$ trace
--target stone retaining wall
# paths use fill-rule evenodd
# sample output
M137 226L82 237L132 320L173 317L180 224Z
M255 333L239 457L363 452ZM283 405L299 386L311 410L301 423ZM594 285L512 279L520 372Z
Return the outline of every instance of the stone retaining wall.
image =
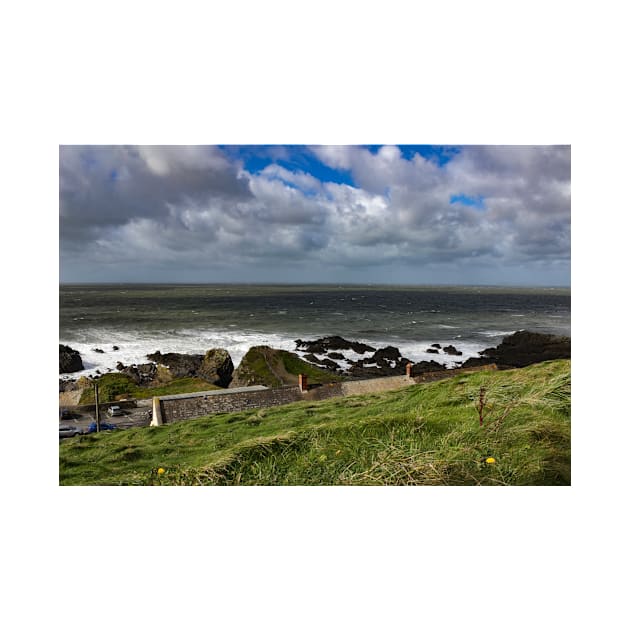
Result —
M299 386L288 386L276 388L266 388L261 386L247 387L234 390L216 390L160 397L153 400L153 419L151 424L155 426L163 424L182 421L207 415L283 405L304 400L317 401L337 397L376 393L398 389L418 383L428 382L483 370L496 370L495 364L469 368L459 368L434 372L428 372L415 376L396 376L335 383L314 387L302 393Z
M302 400L301 392L297 386L287 386L273 389L263 388L242 388L243 391L229 391L198 393L188 395L168 396L159 398L159 414L154 413L154 418L152 424L171 423L213 414L239 411L250 409L278 406ZM161 423L155 416L161 414Z

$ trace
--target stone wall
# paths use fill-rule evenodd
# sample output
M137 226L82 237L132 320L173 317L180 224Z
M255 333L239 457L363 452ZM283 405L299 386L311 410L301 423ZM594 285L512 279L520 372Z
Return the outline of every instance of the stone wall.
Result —
M261 386L246 387L232 390L217 390L160 397L154 399L154 405L152 425L166 424L219 413L235 412L244 410L277 406L305 400L316 401L337 397L376 393L398 389L414 384L438 380L472 372L497 369L495 365L485 365L479 367L428 372L413 377L397 376L334 383L313 387L303 393L298 386L288 386L276 388L268 388Z
M342 383L331 383L313 387L302 394L303 400L317 401L324 400L331 398L343 396Z
M154 424L171 423L213 414L240 411L244 410L282 405L303 400L298 386L287 386L273 389L255 387L232 391L228 390L219 392L216 391L183 395L161 397L159 401L161 422L156 421L156 413L154 413Z

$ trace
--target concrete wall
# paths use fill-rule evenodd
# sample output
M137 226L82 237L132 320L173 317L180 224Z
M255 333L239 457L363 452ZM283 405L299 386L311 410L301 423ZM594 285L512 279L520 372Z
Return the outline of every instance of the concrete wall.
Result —
M357 381L347 381L342 383L342 392L344 396L376 393L398 389L414 384L414 381L406 376L392 376L390 377L385 377L361 380Z

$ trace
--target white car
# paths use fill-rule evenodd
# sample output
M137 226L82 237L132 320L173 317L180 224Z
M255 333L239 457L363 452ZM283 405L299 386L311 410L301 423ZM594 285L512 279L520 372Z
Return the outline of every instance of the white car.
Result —
M83 432L80 428L76 426L66 425L59 425L59 438L72 437L83 434Z
M107 411L107 414L111 417L116 416L120 416L124 415L123 410L118 406L113 405L115 406L110 406Z

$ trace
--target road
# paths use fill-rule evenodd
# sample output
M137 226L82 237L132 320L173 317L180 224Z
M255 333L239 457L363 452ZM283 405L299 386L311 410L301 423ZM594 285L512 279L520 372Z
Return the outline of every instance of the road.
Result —
M116 425L120 429L126 429L134 427L148 427L151 421L152 405L152 399L146 400L137 400L137 408L127 409L123 410L123 415L114 417L110 417L106 414L101 415L101 421ZM60 420L58 425L65 425L76 426L84 432L86 432L90 424L95 421L95 415L93 412L89 414L77 414L71 419Z

